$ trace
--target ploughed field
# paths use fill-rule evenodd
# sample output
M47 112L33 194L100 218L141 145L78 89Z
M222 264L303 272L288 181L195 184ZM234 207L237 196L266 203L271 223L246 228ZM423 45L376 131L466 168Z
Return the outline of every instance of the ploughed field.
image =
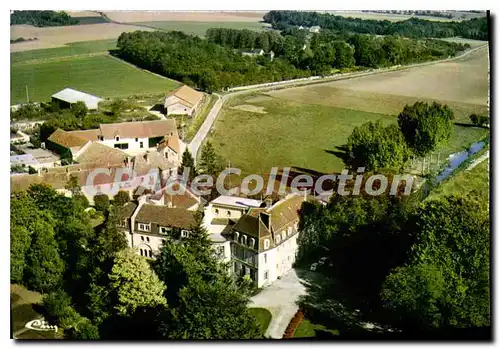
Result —
M244 29L256 31L263 30L270 27L270 25L264 23L260 23L256 21L252 22L224 21L217 22L213 21L201 22L203 21L151 21L149 22L138 22L133 24L169 31L181 31L192 35L205 36L207 29L212 28Z
M300 170L311 170L324 173L339 172L344 168L341 147L345 144L354 127L369 121L381 120L385 123L397 123L397 116L404 106L420 100L429 102L436 101L450 106L455 114L454 132L451 141L438 151L441 161L445 161L449 155L486 136L489 130L470 126L469 114L473 113L484 114L488 113L488 48L482 48L459 59L363 77L273 91L237 97L226 103L214 126L211 137L219 154L246 173L268 173L273 166L290 166Z

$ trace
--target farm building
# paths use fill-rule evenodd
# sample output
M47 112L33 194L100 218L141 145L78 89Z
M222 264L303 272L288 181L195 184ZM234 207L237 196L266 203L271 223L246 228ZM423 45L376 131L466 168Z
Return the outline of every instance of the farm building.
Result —
M242 54L244 56L248 56L252 57L257 56L261 56L265 53L263 49L253 49L255 50L247 51L243 51Z
M184 85L168 93L167 97L165 99L164 108L166 115L179 114L187 115L192 116L194 115L203 97L203 93L196 91L188 86Z
M64 90L60 91L55 94L51 96L52 100L52 103L57 105L61 109L70 108L72 104L74 104L79 101L83 101L89 110L98 110L98 103L104 99L92 95L69 88L65 88Z

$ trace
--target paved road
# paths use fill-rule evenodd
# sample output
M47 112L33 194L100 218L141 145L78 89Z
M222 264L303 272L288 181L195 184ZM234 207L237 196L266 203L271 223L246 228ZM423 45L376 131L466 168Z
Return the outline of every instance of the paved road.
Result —
M222 96L214 93L219 99L214 105L202 125L193 139L189 144L188 148L194 158L196 163L197 154L201 145L208 134L224 102L231 97L252 92L267 90L280 89L312 84L316 84L348 79L370 75L385 73L392 71L409 69L416 67L430 65L462 59L468 55L480 49L487 48L486 44L469 50L458 56L436 61L426 62L403 66L376 69L369 71L344 73L309 81L303 81L299 82L292 80L283 82L279 85L270 86L266 84L256 85L237 91L227 93Z
M296 302L300 296L306 294L306 289L302 281L297 275L296 271L292 269L279 280L277 280L269 286L265 288L258 294L251 298L251 302L250 307L259 307L268 309L271 313L272 317L271 321L267 330L264 336L276 339L281 339L288 325L298 309Z
M213 95L217 97L218 99L208 114L195 136L189 144L188 147L189 150L196 162L197 154L200 147L210 130L224 102L227 97L222 97L219 95L214 93Z

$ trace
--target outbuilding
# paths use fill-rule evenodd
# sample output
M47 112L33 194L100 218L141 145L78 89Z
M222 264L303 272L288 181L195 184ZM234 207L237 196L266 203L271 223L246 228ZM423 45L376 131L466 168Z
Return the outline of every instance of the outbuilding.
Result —
M83 101L89 110L98 110L98 103L104 99L86 93L69 88L66 88L62 90L51 96L52 100L52 103L57 105L61 109L70 108L72 104L74 104L79 101Z

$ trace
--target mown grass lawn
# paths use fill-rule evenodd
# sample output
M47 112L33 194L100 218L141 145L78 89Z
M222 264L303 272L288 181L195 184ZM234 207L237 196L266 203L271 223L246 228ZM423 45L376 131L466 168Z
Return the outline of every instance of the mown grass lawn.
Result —
M151 22L145 22L133 23L136 24L145 25L159 29L169 31L182 31L188 34L201 36L205 36L206 30L210 28L222 28L239 29L262 30L266 27L264 24L257 22L209 22L187 21L153 21Z
M231 161L232 166L240 168L244 173L269 173L270 169L275 166L282 167L287 166L312 170L322 172L340 172L344 167L344 163L341 158L332 153L340 150L336 148L345 144L354 127L369 121L381 120L385 123L395 122L395 118L392 116L312 104L297 103L276 98L269 98L258 101L247 102L244 97L230 101L226 104L215 122L212 139L219 155ZM251 112L233 109L231 107L250 104L264 108L264 113Z
M272 316L270 312L266 309L262 308L250 308L249 310L251 314L255 317L261 329L263 335L266 331L272 318Z
M62 57L103 52L108 52L109 50L116 49L116 39L108 39L106 40L100 40L80 42L70 43L63 47L31 50L11 53L11 64L16 64L36 60L42 61L43 60L52 59Z
M333 335L338 335L340 331L336 330L333 330L329 329L322 325L314 324L305 318L299 325L296 329L294 333L294 338L302 338L315 337L317 329L319 331L329 332Z
M118 97L136 94L159 93L166 93L180 85L175 81L160 77L134 67L111 56L103 55L91 57L78 57L43 63L23 64L16 64L11 66L11 104L26 102L26 86L28 86L30 101L49 101L51 95L67 87L75 89L102 97Z
M27 290L26 288L20 285L14 284L10 288L11 305L12 319L12 327L14 332L23 329L26 323L39 317L41 315L33 309L33 304L36 304L40 302L42 297L40 293Z

